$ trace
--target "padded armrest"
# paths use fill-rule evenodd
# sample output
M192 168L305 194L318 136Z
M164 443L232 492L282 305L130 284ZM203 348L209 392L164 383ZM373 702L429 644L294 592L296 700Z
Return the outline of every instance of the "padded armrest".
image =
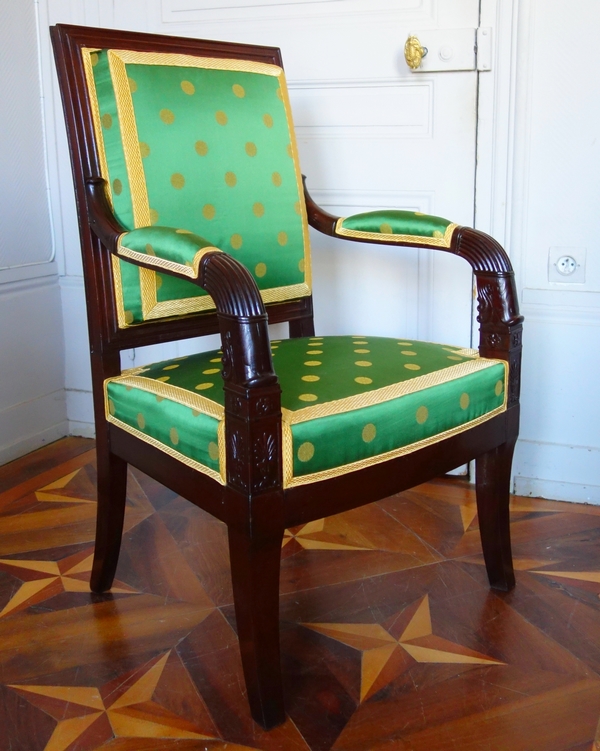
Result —
M344 218L339 218L335 225L335 234L342 237L368 241L407 243L414 245L425 245L446 248L450 247L454 231L458 225L440 217L432 216L417 212L397 210L379 210L354 215Z
M203 256L208 252L223 252L211 245L206 239L187 230L156 226L149 226L126 232L119 236L117 244L117 255L123 259L138 261L159 271L173 272L184 275L192 279L198 279L200 262Z

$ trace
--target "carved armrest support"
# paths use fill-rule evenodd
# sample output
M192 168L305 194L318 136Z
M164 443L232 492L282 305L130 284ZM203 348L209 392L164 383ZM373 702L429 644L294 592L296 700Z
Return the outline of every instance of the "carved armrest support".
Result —
M254 280L246 268L230 256L216 248L205 248L194 265L195 278L190 277L191 268L175 263L158 268L154 257L138 252L124 258L129 263L173 276L202 287L214 300L221 331L223 347L223 379L246 389L278 382L272 364L266 311L260 293ZM119 240L127 231L115 217L107 197L104 178L94 177L86 181L90 226L105 247L114 255L121 257L119 250Z

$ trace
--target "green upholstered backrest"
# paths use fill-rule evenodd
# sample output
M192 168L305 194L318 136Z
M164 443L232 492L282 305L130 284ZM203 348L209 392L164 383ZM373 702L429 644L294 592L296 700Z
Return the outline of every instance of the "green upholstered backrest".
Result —
M169 53L85 49L83 53L100 161L116 217L129 230L152 225L175 228L195 233L242 262L253 275L266 303L310 295L310 260L307 219L287 91L282 69L274 65L234 59L203 58ZM198 286L115 258L113 266L120 326L214 308L211 298Z

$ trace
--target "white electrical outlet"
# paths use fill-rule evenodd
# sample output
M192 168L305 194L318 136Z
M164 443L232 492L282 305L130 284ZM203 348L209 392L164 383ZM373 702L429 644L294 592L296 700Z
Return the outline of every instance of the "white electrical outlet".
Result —
M573 284L581 284L585 282L585 272L586 248L578 247L551 247L549 251L548 266L548 281L553 282Z

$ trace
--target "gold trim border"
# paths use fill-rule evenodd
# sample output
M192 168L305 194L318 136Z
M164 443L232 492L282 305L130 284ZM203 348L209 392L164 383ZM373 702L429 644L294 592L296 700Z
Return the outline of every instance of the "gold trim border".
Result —
M275 64L229 58L206 57L168 52L147 52L131 50L109 50L119 56L124 63L168 66L177 67L191 67L208 69L255 73L277 77L281 76L283 69Z
M296 487L336 477L396 458L413 452L458 434L485 422L506 411L506 396L504 404L489 412L469 422L422 440L373 457L364 458L355 462L310 474L289 479L284 478L284 489Z
M224 407L216 402L201 395L177 386L153 379L140 377L136 374L145 371L143 367L133 373L129 372L117 377L105 380L105 394L109 383L116 383L138 389L182 405L206 415L219 421L223 421L225 413Z
M412 245L426 245L435 247L450 248L452 237L455 230L459 225L455 223L449 224L445 231L444 236L440 238L401 234L392 234L352 230L343 228L342 224L349 217L340 217L337 221L335 227L335 234L342 237L348 237L362 240L373 241L383 241L389 243L406 243Z
M156 266L161 270L172 271L176 273L182 274L194 280L198 278L199 264L204 255L209 252L214 252L223 253L220 249L213 246L207 246L198 250L189 265L179 263L130 249L122 245L122 239L126 233L119 237L117 245L117 252L119 257L128 258Z
M257 73L278 77L289 133L301 213L304 248L304 269L305 281L298 284L272 288L260 292L265 303L280 302L310 295L312 291L312 273L309 229L295 133L293 127L292 114L284 72L279 66L251 61L199 57L170 53L154 53L107 49L109 65L121 128L121 135L130 185L135 228L151 225L149 204L131 94L125 64L166 65ZM149 269L140 269L140 283L143 321L182 315L214 309L214 303L210 297L193 297L170 301L158 302L155 272ZM124 310L119 310L118 315L119 327L126 328L130 325L125 320ZM120 309L125 308L121 298Z
M296 424L331 415L339 414L372 406L439 385L450 382L499 364L507 365L504 360L484 358L478 358L423 375L411 379L362 394L356 395L293 411L282 408L283 418L291 424ZM507 367L504 368L506 378Z
M225 485L226 483L223 478L221 472L217 472L206 466L190 458L150 436L108 414L106 419L109 423L113 424L141 440L160 450L184 464L206 475L217 482L221 485ZM221 450L219 447L219 459L221 462ZM222 471L224 475L224 467Z

